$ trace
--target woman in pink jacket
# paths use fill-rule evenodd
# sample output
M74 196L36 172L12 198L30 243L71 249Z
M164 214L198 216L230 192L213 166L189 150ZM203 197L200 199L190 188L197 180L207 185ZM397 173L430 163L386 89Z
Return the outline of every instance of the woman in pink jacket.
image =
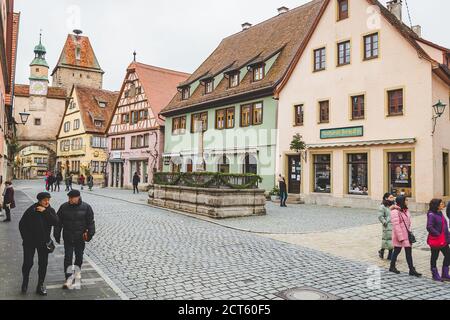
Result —
M409 240L409 232L412 226L411 217L408 207L408 202L407 198L403 196L399 196L396 200L396 205L400 208L396 208L391 211L391 221L393 229L393 240L394 252L392 258L390 268L390 272L397 274L401 274L396 268L396 263L398 256L401 252L403 248L405 249L406 257L409 269L409 276L421 277L422 275L417 272L414 267L412 255L412 245Z

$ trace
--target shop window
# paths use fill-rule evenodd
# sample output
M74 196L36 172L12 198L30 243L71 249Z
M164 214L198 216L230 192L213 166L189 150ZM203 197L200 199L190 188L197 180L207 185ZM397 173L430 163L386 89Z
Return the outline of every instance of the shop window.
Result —
M321 193L331 193L331 155L315 155L313 164L314 168L314 192Z
M389 180L389 184L390 192L396 196L403 195L407 197L412 197L412 157L411 152L401 152L397 153L389 153L388 156Z
M218 172L221 173L226 173L224 174L230 173L230 164L228 159L225 154L219 159L218 168Z
M355 195L369 195L368 174L368 156L365 152L361 154L348 154L348 193Z
M258 170L257 163L257 159L252 155L246 155L244 161L244 165L243 172L246 174L257 174Z

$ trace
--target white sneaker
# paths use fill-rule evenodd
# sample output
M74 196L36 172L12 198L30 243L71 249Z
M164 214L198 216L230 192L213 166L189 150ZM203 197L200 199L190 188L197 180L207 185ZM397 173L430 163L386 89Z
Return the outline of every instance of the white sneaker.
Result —
M73 280L73 276L70 276L65 282L63 286L63 289L71 289L72 287Z
M82 276L81 278L81 273L82 272L79 271L75 272L75 280L81 280Z

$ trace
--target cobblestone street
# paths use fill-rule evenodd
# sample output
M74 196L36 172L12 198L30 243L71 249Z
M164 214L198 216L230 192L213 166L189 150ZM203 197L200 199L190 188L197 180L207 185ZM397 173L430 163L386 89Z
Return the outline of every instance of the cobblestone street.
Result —
M89 257L114 284L124 294L130 299L166 299L170 300L189 299L240 299L281 299L276 294L288 289L307 286L335 295L343 299L361 300L374 299L450 299L450 285L435 283L428 279L414 279L404 273L398 276L389 273L384 269L372 269L379 264L358 260L358 256L338 257L322 247L317 250L305 247L312 243L308 241L289 243L254 234L232 229L208 222L145 205L145 194L126 196L127 192L121 191L120 196L111 191L111 198L106 197L110 190L83 191L83 199L92 205L96 214L97 234L86 250ZM23 191L32 198L43 189L43 182L15 182L17 192ZM65 192L54 193L53 205L56 209L66 200ZM2 241L17 241L17 237L9 233ZM377 274L380 270L381 284L377 284ZM357 223L348 227L366 228ZM4 255L1 251L0 262L5 264ZM309 234L312 240L320 234ZM337 222L334 228L345 227ZM16 211L15 220L22 214ZM358 243L355 250L363 250ZM327 242L334 243L332 238L327 238Z

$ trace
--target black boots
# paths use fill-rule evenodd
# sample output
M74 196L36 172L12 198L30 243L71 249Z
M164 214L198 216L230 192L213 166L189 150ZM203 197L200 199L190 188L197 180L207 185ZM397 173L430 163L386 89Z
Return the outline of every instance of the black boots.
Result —
M400 274L400 271L395 268L397 267L392 267L388 270L391 272L396 274Z
M380 259L382 259L383 261L384 257L384 250L382 249L378 252Z
M38 284L37 288L36 289L36 294L40 295L41 296L47 296L47 291L45 286L43 282L40 281Z
M24 278L22 284L21 288L21 292L22 294L26 294L27 293L29 280L28 278Z
M419 273L414 269L416 268L411 268L409 274L409 275L414 277L421 278L422 276L423 275Z

